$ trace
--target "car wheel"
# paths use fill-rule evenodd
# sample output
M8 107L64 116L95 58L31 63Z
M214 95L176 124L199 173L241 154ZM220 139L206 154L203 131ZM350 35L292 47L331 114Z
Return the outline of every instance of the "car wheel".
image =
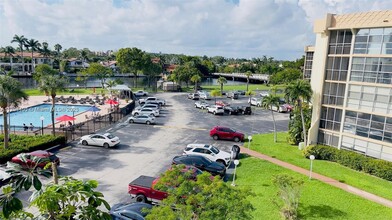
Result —
M109 148L109 144L108 143L104 143L103 146L105 148Z
M226 166L226 165L225 161L221 160L217 160L216 162L221 164L225 166Z
M232 115L232 113L233 112L229 111L229 115Z
M150 121L146 121L146 124L149 125L152 123Z
M88 144L89 143L85 140L83 140L82 142L82 146L83 145L87 146Z
M195 105L195 108L197 108L197 105Z
M134 123L134 121L133 120L129 120L129 123Z
M213 139L216 140L220 139L219 138L219 136L217 135L213 135Z
M237 142L241 141L240 140L238 137L234 137L234 141Z
M134 117L135 116L139 115L139 113L134 113Z
M155 115L154 114L150 114L151 117L155 117Z
M214 111L213 114L216 115L216 111Z
M135 201L141 203L146 203L146 197L144 195L140 194L135 197Z
M261 105L259 104L257 104L257 107L261 107Z

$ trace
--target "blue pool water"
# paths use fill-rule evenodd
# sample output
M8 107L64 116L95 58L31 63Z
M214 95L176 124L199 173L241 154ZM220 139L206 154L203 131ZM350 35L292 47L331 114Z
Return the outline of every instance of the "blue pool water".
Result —
M28 127L32 123L36 127L41 127L41 121L40 117L43 116L44 118L43 122L44 126L51 125L51 110L52 104L41 104L37 105L11 112L10 117L10 122L11 126L23 126L25 123ZM71 116L79 114L88 110L91 106L74 105L60 104L55 104L55 118L65 115ZM0 125L3 125L3 119L1 114Z

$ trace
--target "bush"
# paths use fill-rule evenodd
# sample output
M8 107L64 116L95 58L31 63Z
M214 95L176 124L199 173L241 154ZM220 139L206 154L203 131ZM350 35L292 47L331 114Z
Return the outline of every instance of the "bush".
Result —
M316 159L332 161L348 167L358 171L362 171L389 181L392 181L392 162L382 160L369 157L352 151L344 150L340 150L336 148L327 146L319 145L309 146L303 150L303 155L308 158L310 155L314 155Z
M11 143L10 141L7 149L2 148L0 151L0 163L5 163L11 159L14 156L20 153L33 151L38 150L45 150L56 145L65 144L66 140L64 136L42 135L38 135L34 136L30 135L16 135L10 134ZM0 145L4 145L4 135L0 135Z

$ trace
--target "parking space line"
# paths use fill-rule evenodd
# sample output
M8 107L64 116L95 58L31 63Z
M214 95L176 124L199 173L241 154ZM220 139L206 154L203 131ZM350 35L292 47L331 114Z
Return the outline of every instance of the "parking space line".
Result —
M165 128L180 129L185 129L194 130L203 131L208 129L200 128L194 128L188 127L172 126L168 126L154 125L154 128Z

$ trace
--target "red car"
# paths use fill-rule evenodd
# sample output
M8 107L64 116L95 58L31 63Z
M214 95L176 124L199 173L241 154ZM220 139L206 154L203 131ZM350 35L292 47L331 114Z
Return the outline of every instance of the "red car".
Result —
M226 106L230 106L230 104L226 102L222 101L216 101L215 104L216 105L224 107Z
M232 140L236 142L243 141L245 135L230 128L218 126L214 126L210 131L210 136L215 140L221 139Z
M11 162L19 164L23 167L29 167L31 168L35 166L38 168L43 169L46 165L49 162L56 163L58 167L60 165L60 161L58 157L54 154L47 151L39 150L28 153L22 153L15 156L11 159ZM34 157L42 158L40 162L41 163L36 164L33 160L33 156ZM26 160L27 161L23 161L22 156L23 158L23 154Z

